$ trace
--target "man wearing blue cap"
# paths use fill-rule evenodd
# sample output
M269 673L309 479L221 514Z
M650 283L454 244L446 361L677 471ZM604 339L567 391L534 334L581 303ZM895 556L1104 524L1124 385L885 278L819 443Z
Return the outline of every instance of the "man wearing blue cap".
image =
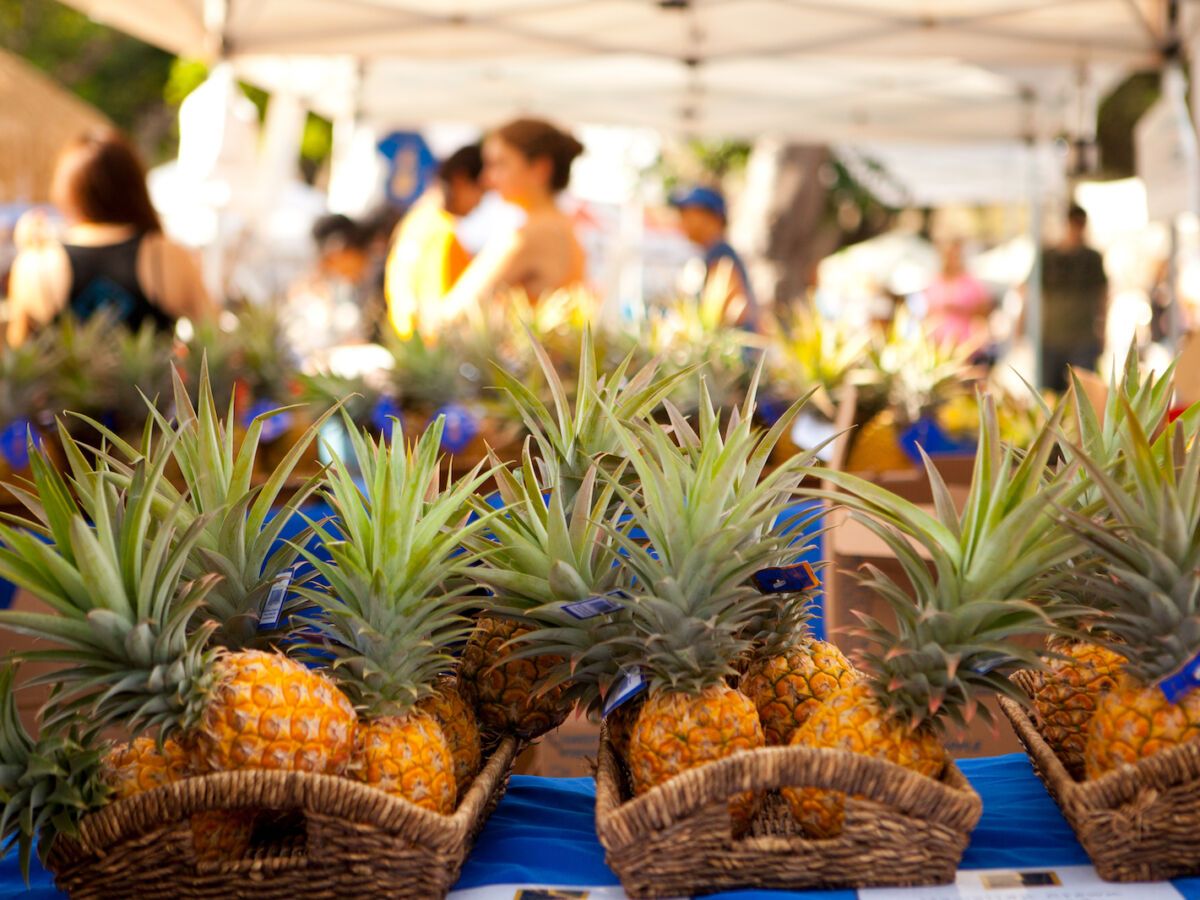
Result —
M722 268L729 271L729 302L740 302L742 308L737 321L743 327L753 330L757 327L757 307L744 262L726 239L727 211L725 200L721 193L711 188L697 186L672 197L671 204L679 210L681 228L687 238L703 249L706 269L705 286Z

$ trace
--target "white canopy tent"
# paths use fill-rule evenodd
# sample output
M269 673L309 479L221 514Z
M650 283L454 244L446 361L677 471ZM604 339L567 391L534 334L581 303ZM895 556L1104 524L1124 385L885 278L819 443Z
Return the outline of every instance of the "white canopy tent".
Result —
M281 70L279 58L303 56L313 105L328 115L356 114L399 124L441 119L490 122L516 112L542 113L575 122L617 122L686 131L749 135L768 129L816 140L1008 138L1055 133L1069 123L1077 72L1155 65L1168 41L1167 0L606 0L74 0L66 0L90 15L182 55L228 57L253 78L276 88L298 71L294 62ZM1183 3L1180 26L1186 38L1200 23L1195 4Z

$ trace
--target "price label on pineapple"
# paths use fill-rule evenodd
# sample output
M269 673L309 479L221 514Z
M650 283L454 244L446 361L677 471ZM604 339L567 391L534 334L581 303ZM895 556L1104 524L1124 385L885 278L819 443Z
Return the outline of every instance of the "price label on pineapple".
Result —
M594 595L582 600L565 604L562 609L577 620L586 620L594 617L619 611L625 608L625 603L632 598L628 593L622 590L615 590L602 595Z
M649 683L639 666L627 666L622 668L617 679L609 689L604 701L602 714L605 718L615 710L647 689Z
M1176 703L1187 693L1200 685L1200 655L1197 655L1176 672L1161 681L1158 686L1169 703Z
M12 470L20 471L28 467L30 463L28 438L33 424L27 418L18 418L9 423L0 433L0 452Z
M751 579L760 593L767 594L801 592L814 589L819 586L820 582L810 564L805 561L791 566L766 568L754 573Z
M260 611L258 629L263 630L277 627L284 603L294 575L294 570L289 569L274 580Z

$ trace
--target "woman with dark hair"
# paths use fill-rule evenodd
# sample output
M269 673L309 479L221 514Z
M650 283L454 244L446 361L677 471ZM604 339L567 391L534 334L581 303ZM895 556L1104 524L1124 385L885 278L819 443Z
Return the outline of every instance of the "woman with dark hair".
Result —
M173 331L177 318L206 316L211 305L190 252L166 239L147 190L144 170L134 150L122 136L110 130L86 134L70 143L59 157L52 186L52 199L68 223L61 241L55 238L40 212L22 228L19 250L10 278L9 343L18 345L32 331L68 314L84 320L101 311L134 330L147 321L163 331Z
M556 204L557 195L568 185L572 163L584 148L573 136L542 120L518 119L492 132L483 144L484 182L505 200L523 209L527 220L514 233L490 245L475 258L454 287L445 306L449 310L458 310L489 297L498 290L506 288L522 289L534 300L551 291L584 283L586 258L568 216Z

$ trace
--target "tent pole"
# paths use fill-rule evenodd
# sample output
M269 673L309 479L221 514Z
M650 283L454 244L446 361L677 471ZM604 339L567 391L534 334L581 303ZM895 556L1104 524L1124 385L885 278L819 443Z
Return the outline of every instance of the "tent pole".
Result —
M1033 251L1032 265L1027 285L1024 315L1025 319L1025 330L1033 356L1032 384L1039 391L1045 382L1042 361L1042 300L1042 222L1043 214L1041 190L1038 167L1038 148L1035 112L1036 96L1033 90L1027 89L1021 93L1026 108L1027 130L1025 138L1028 164L1027 181L1029 222L1028 229Z

